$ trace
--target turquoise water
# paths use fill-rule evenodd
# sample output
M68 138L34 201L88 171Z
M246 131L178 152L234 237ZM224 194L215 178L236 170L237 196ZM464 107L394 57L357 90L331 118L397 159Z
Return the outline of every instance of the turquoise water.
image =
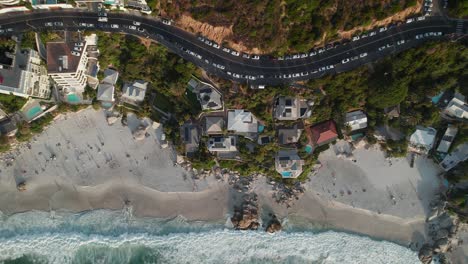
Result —
M284 228L282 232L272 235L263 231L233 231L231 221L207 222L188 222L182 217L166 220L150 218L136 218L127 212L98 210L77 214L52 214L40 211L20 213L8 217L4 216L0 217L0 263L36 263L65 264L98 263L102 264L147 263L194 264L205 263L209 264L298 263L358 263L381 264L385 263L404 264L419 263L416 252L391 242L374 240L367 237L328 230L306 229L294 226L296 219L281 219Z
M107 102L103 102L101 103L102 107L107 108L113 107L111 106L114 104Z
M433 104L437 104L443 95L444 93L445 92L441 92L441 93L431 98Z
M282 177L285 178L290 178L291 176L291 172L289 171L285 171L281 173Z
M75 94L68 94L67 97L67 101L71 103L76 103L80 102L80 98Z
M313 147L309 145L306 145L305 148L306 153L311 154L313 151Z
M260 133L264 131L264 126L263 125L259 125L258 128L258 132Z
M33 107L27 111L26 116L27 119L30 120L37 116L41 111L42 113L42 110L40 106L35 106Z

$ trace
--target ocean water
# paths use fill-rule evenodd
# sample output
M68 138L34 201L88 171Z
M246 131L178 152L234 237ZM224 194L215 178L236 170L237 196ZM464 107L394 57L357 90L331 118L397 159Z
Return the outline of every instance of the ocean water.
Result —
M230 222L187 222L182 216L169 220L146 218L135 218L127 211L120 212L103 210L96 210L78 214L38 212L27 212L8 216L0 215L0 263L10 264L15 263L58 263L62 264L101 263L184 263L351 263L419 263L417 253L397 244L386 241L379 241L366 237L341 232L295 229L294 224L289 221L284 231L273 235L262 231L236 231L231 229Z

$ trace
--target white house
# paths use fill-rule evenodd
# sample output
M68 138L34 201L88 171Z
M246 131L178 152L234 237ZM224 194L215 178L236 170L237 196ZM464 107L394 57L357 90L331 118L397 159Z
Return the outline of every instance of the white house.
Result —
M237 152L237 146L236 137L234 136L213 136L208 139L208 143L207 146L209 151L217 153L218 152Z
M354 111L346 113L345 120L345 126L349 126L351 129L351 131L362 129L367 127L367 118L366 114L362 111L360 110L356 110L358 111Z
M464 143L456 148L453 152L449 153L442 161L440 165L445 171L449 171L460 163L468 159L468 143Z
M463 119L468 119L468 106L465 100L465 96L459 93L455 93L454 97L452 99L448 104L444 111L447 115Z
M311 113L310 109L308 105L307 100L298 98L281 96L276 98L274 106L274 115L277 120L297 120L297 119L310 117Z
M447 153L458 131L458 128L452 125L449 125L442 139L439 144L438 148L437 149L438 152Z
M104 102L107 102L111 103L115 101L114 94L115 87L113 86L116 84L119 75L117 71L110 69L106 69L104 72L104 78L98 86L97 96L97 100Z
M437 132L434 128L430 127L426 128L422 127L421 128L417 128L415 132L411 135L409 145L408 147L410 151L422 154L426 154L433 148L436 134Z
M123 87L122 92L121 100L128 103L137 105L144 101L146 90L147 90L148 82L141 80L137 80L132 83L125 83Z
M219 110L223 109L222 98L221 93L213 86L209 84L195 79L191 79L188 84L191 89L197 96L197 98L200 103L202 110Z
M303 170L304 161L299 157L296 150L280 150L277 154L275 158L275 168L277 172L281 174L282 178L296 178L302 174Z
M234 110L228 110L228 119L227 130L232 133L242 135L249 138L253 138L257 135L258 131L258 121L256 117L250 112L242 109L238 109Z

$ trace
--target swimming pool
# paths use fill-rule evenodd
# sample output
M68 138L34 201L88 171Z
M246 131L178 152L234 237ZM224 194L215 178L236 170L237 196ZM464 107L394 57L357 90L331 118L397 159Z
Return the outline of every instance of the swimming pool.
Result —
M431 98L433 104L437 104L443 95L444 93L445 92L441 92L441 93Z
M67 97L67 101L71 103L76 103L80 102L80 98L75 94L68 94Z
M265 127L263 125L259 125L258 127L258 131L259 133L263 132Z
M283 171L285 172L281 172L282 177L285 178L290 178L292 174L290 171Z
M313 151L313 147L310 145L306 145L305 148L305 152L309 154L311 154Z
M35 117L41 112L42 112L42 110L40 106L35 106L33 107L26 112L26 118L29 120L33 119Z

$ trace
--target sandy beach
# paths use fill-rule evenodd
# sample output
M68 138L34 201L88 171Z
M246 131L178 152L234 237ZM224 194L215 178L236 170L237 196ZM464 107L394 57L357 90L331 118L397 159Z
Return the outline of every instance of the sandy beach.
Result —
M32 210L62 210L76 212L95 209L121 209L128 205L136 216L167 218L182 216L189 220L223 220L230 214L234 204L238 203L238 193L231 188L226 179L217 180L213 177L197 180L193 179L189 173L174 164L176 157L171 148L161 148L158 138L161 128L156 126L148 130L148 136L140 141L133 139L130 126L123 126L120 121L108 126L103 112L88 108L80 112L63 115L56 119L47 130L33 139L29 146L25 145L9 154L2 155L0 166L0 211L7 214ZM427 215L430 199L440 188L435 165L428 160L418 159L413 169L405 159L389 160L385 159L382 152L376 149L358 149L353 152L356 162L337 157L331 148L319 157L323 165L307 184L305 194L288 206L276 203L272 196L273 192L268 179L259 176L253 183L252 190L257 193L262 211L273 212L284 221L293 222L297 225L323 227L349 231L381 239L391 240L406 245L416 241L420 243L426 236L424 221ZM16 189L17 182L27 182L26 191L21 192Z

